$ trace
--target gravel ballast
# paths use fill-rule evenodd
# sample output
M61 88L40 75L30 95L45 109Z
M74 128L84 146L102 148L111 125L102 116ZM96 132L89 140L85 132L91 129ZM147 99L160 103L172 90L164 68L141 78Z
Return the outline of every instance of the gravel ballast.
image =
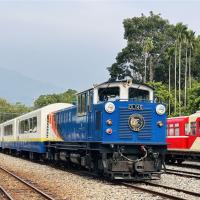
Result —
M82 176L58 169L52 167L47 165L35 163L24 159L14 157L0 153L0 165L15 173L21 177L25 179L29 180L38 187L60 200L109 200L113 199L120 200L161 200L162 197L153 195L136 190L128 188L124 186L110 184L109 182L91 178L91 177ZM199 190L200 180L191 178L187 178L181 177L174 175L163 174L161 180L151 181L151 182L169 186L192 191L196 192ZM188 195L178 193L175 191L167 191L161 188L156 188L156 190L161 192L175 194L180 197L189 198ZM151 187L141 184L144 187L149 188ZM191 200L195 198L190 198Z
M124 187L126 186L114 185L108 183L108 182L77 175L66 171L61 170L45 165L43 165L25 160L0 153L0 165L17 174L25 179L30 180L36 185L41 187L41 189L47 191L51 196L51 194L61 200L112 200L110 199L123 200L159 200L163 198L157 196L153 196L150 194L135 190Z

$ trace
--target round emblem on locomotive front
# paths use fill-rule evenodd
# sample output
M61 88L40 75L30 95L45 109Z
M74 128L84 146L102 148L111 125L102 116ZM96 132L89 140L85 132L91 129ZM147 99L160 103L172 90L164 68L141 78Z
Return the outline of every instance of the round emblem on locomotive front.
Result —
M133 131L137 131L137 132L141 130L144 126L144 119L142 115L138 114L134 114L129 117L129 121L127 122L129 122L129 126Z

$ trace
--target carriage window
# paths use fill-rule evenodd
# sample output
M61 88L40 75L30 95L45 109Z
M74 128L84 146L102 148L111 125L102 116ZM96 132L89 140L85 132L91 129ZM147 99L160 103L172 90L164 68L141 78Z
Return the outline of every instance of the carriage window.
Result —
M32 132L37 132L37 117L33 117L32 120L33 118L33 127Z
M191 133L189 134L194 135L195 135L196 129L196 122L191 122L190 125Z
M28 133L32 133L37 132L37 117L32 117L34 118L30 118L19 122L19 133L21 134Z
M189 124L187 122L185 125L185 135L189 135Z
M129 88L129 99L144 100L149 100L150 96L149 98L149 91L139 89L135 88Z
M87 93L81 93L83 94L79 94L78 99L78 113L81 114L85 114L87 110L87 105L86 107L87 103Z
M14 135L13 134L13 125L12 124L4 126L4 136Z
M179 134L179 123L176 123L175 126L175 136L178 136Z
M99 100L100 101L114 101L119 99L120 97L120 91L119 87L110 87L106 88L99 88L98 92Z
M200 134L200 122L198 122L198 131Z
M170 136L174 135L174 124L168 124L168 135Z
M169 135L172 136L174 135L174 129L173 124L170 124L169 127Z

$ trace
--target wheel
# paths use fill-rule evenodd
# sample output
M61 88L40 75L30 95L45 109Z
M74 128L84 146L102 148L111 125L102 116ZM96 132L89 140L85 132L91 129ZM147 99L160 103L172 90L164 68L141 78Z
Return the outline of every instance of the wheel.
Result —
M177 160L178 165L181 165L184 160L180 159Z

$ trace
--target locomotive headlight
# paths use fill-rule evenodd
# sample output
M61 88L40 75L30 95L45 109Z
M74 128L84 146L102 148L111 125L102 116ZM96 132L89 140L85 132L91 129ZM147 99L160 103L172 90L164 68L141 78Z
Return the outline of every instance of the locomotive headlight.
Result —
M107 102L105 105L105 111L109 113L111 113L115 111L115 105L111 102Z
M111 126L112 124L112 120L110 119L109 118L106 122L107 125Z
M163 115L166 111L166 109L164 105L160 104L156 106L156 113L159 115Z
M157 124L160 128L161 127L164 125L162 121L158 121Z

